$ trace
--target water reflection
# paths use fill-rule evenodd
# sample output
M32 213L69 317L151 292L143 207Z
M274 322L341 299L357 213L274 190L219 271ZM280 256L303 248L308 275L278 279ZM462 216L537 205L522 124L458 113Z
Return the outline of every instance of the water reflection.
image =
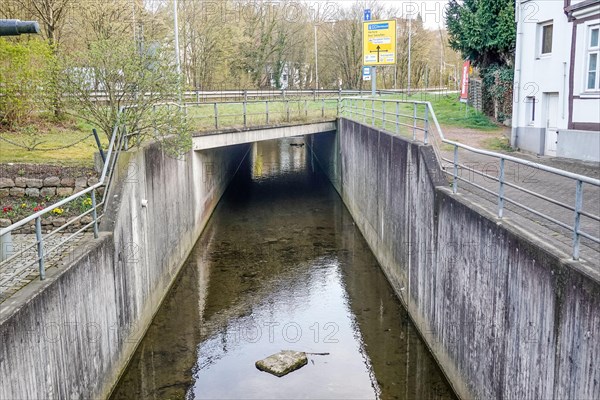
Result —
M303 141L295 139L255 143L247 161L215 212L114 393L113 399L140 398L239 399L339 398L368 399L372 398L425 399L454 398L448 386L396 299L372 254L334 190L318 171L313 171L306 147L291 145ZM254 361L284 349L298 350L329 355L309 355L309 364L281 379L255 369Z

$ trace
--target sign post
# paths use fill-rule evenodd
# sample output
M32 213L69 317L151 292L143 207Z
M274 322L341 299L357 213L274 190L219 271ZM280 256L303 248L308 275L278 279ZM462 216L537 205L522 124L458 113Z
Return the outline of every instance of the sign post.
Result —
M376 96L376 66L381 65L395 65L396 61L396 20L382 20L380 21L363 21L363 65L371 67L372 96ZM367 14L365 9L365 17Z
M371 81L371 88L372 96L376 96L376 74L375 67L364 66L363 69L363 79L366 81ZM364 15L363 22L370 21L371 21L372 17L370 9L365 9L364 11ZM366 77L365 72L365 70L368 70L368 77Z

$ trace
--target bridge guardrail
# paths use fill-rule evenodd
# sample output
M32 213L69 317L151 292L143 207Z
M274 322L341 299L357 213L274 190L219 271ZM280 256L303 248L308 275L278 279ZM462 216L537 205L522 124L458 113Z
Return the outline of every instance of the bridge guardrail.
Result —
M201 103L187 103L183 105L184 113L189 120L199 121L193 127L199 130L241 127L246 128L250 126L265 125L276 123L302 122L314 118L338 118L340 101L336 98L305 99L265 100L234 101Z
M197 103L211 102L262 100L269 99L275 100L280 99L307 98L311 97L316 100L322 98L336 97L339 99L344 96L367 96L371 94L371 88L362 90L336 89L261 89L254 90L245 89L223 90L192 90L182 92L182 101L185 103ZM411 89L411 92L449 91L448 87L430 87L424 88ZM105 101L108 95L104 92L98 90L90 95L98 101ZM406 93L406 89L390 89L379 91L382 93L396 93L394 94Z
M581 226L582 216L599 224L600 216L583 210L584 184L599 188L600 180L537 163L532 162L505 154L476 148L445 138L430 101L412 101L377 98L342 98L342 113L351 119L398 134L410 137L414 140L432 145L444 174L451 178L453 194L458 192L458 183L463 182L486 193L495 197L497 202L497 217L503 219L506 202L569 231L572 236L571 255L574 260L580 260L580 243L582 237L596 244L600 244L600 239L592 234L583 230ZM570 180L574 182L573 205L568 204L563 200L554 198L511 182L506 178L507 162L550 173ZM506 195L507 187L573 213L570 224L560 220L556 215L551 215ZM492 175L487 171L480 171L459 160L459 149L469 153L492 158L499 163L497 176ZM466 171L497 183L497 189L493 190L473 180L462 177L461 171ZM447 158L442 150L443 145L450 146L453 150L453 159ZM452 167L450 172L447 167Z

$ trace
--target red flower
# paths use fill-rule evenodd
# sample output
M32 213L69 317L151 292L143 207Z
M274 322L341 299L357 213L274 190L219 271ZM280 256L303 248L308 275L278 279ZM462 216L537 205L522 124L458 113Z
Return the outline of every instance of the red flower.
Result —
M6 206L8 207L4 207L3 210L4 213L7 213L13 210L11 206Z

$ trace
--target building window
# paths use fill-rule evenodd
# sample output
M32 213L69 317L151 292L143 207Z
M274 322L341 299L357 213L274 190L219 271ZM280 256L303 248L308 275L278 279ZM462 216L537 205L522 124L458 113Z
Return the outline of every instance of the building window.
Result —
M600 50L599 41L600 25L589 27L588 43L587 48L586 83L586 90L591 90L595 91L599 90L599 66Z
M529 125L533 125L535 120L535 114L536 98L533 96L527 96L526 99L526 112L527 124Z
M552 53L553 26L552 22L548 22L550 23L545 23L540 25L540 55L548 55Z

